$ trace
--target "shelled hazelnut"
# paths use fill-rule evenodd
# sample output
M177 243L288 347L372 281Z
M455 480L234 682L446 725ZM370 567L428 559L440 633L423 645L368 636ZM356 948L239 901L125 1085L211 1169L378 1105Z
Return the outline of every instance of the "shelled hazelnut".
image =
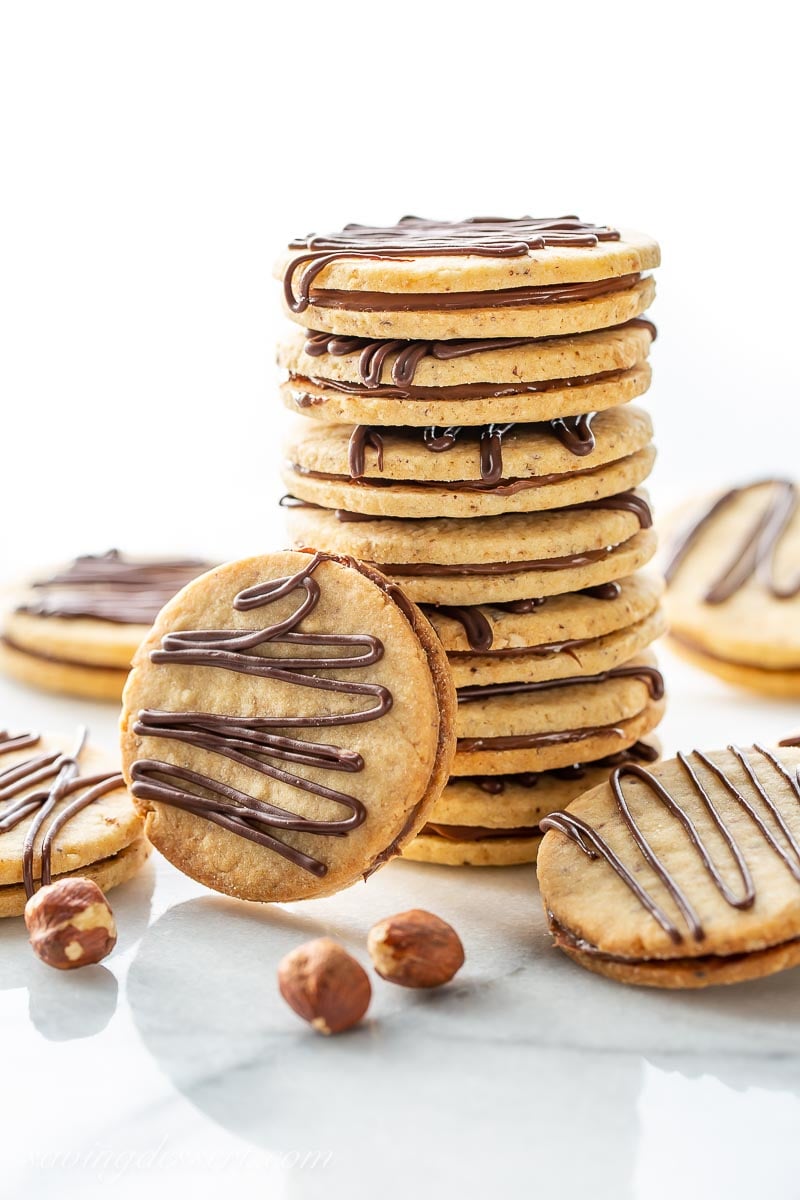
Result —
M450 925L435 915L423 910L414 909L387 918L374 925L368 934L368 949L376 971L383 979L401 986L416 988L429 988L441 986L451 980L465 961L463 946L458 935Z
M282 958L278 968L278 981L281 994L292 1009L318 1031L326 1035L341 1032L357 1024L365 1014L371 1000L371 987L368 976L362 967L339 943L329 938L318 938L300 946Z
M116 944L117 934L113 913L103 893L96 883L84 877L69 877L54 882L39 889L27 902L24 917L32 947L40 959L48 965L64 971L96 963L106 957Z

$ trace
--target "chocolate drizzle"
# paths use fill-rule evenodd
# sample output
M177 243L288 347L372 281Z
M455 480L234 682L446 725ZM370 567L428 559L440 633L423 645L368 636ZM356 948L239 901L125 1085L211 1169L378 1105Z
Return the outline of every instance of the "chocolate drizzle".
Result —
M499 424L493 423L478 429L454 425L445 427L429 426L421 430L423 446L430 452L439 454L453 449L461 437L478 435L480 482L484 487L495 487L503 479L503 438L513 429L517 428L514 423ZM574 417L560 418L532 426L533 429L548 430L572 455L583 456L594 450L595 440L590 426L595 413ZM370 425L356 425L351 434L348 447L348 466L351 480L362 479L366 473L365 452L368 445L376 451L378 472L383 472L386 428L378 429ZM438 481L416 480L415 486L446 486ZM414 430L403 429L401 435L407 439L413 436ZM302 474L323 474L295 466ZM464 480L452 486L469 487L472 481ZM553 476L532 477L533 484ZM521 432L527 427L519 426Z
M713 501L673 545L665 573L668 584L672 581L705 529L743 495L758 488L771 486L772 492L763 511L734 550L727 564L713 581L703 597L706 604L713 605L724 603L755 577L778 600L792 599L800 595L800 573L787 585L778 585L775 576L775 558L780 542L798 510L798 489L791 481L775 479L760 481L731 489Z
M18 606L17 611L45 617L74 618L87 618L121 624L151 624L163 606L186 584L210 568L210 564L198 560L154 561L138 561L126 559L115 549L104 554L81 556L68 566L51 577L33 584L37 596Z
M635 273L601 280L488 290L457 292L390 292L358 291L347 289L312 289L300 301L303 307L290 310L301 313L308 305L354 312L416 312L465 311L488 308L494 309L578 303L628 290L640 281L640 275Z
M647 686L651 699L656 700L664 697L664 682L660 671L655 667L645 664L629 664L624 666L612 668L594 675L577 676L553 680L530 681L467 686L457 689L458 702L463 703L501 696L532 693L576 685L603 683L618 678L637 678Z
M326 332L309 331L304 345L305 353L311 357L359 355L358 369L361 385L370 390L383 388L382 373L386 359L396 352L397 356L392 366L391 380L395 387L381 390L375 394L405 398L425 398L453 391L463 393L463 389L472 385L456 385L452 388L411 388L419 364L426 358L442 361L451 361L477 354L510 349L531 345L542 346L560 339L523 337L510 338L433 340L410 341L404 340L375 340L363 337L344 337ZM512 383L513 392L545 390L585 385L618 375L617 369L588 376L578 376L561 379ZM651 321L640 317L631 320L617 327L618 333L632 327L646 328L655 340L656 330ZM345 391L359 389L359 385L341 381L319 380L323 385Z
M679 752L677 758L703 808L730 852L740 882L737 892L728 885L714 861L696 824L660 780L638 764L624 764L613 771L610 783L617 809L643 859L654 872L676 906L692 939L696 942L704 941L705 932L691 899L655 852L632 814L621 782L627 775L639 779L651 795L683 828L703 867L718 892L731 907L743 910L751 908L756 900L755 884L742 847L726 824L689 756ZM732 745L727 748L741 768L786 843L778 841L758 811L724 769L698 750L692 752L695 759L716 779L749 819L768 846L796 881L800 884L800 846L756 772L751 759L738 747ZM550 814L540 822L542 830L554 830L570 838L589 859L603 858L675 945L684 942L685 936L663 907L650 894L625 865L599 832L581 818L567 811ZM753 748L791 787L800 803L800 770L793 775L771 751L757 744Z
M440 222L406 215L393 227L374 227L350 224L339 232L327 235L311 235L293 240L289 249L305 251L290 262L283 277L286 304L295 313L303 312L312 301L310 293L314 281L325 268L334 262L347 259L404 260L420 257L473 255L496 258L516 258L526 256L531 250L557 246L596 247L600 241L620 240L619 232L609 227L584 223L574 216L541 219L472 218L458 222ZM294 284L297 268L303 268L295 288Z
M504 793L506 786L536 787L543 777L564 781L578 781L585 778L588 770L602 768L611 769L629 761L654 762L659 758L659 752L655 747L642 741L638 741L626 749L600 759L585 763L577 763L567 767L550 769L538 772L523 772L510 774L463 776L457 778L458 782L471 783L490 795L498 795Z
M302 632L301 620L317 606L322 591L313 573L329 556L317 553L294 575L262 583L238 593L232 604L238 612L265 607L298 590L305 594L291 615L257 630L176 631L163 637L162 648L151 652L151 662L213 667L337 694L365 698L376 702L369 707L342 714L255 717L194 712L175 713L141 710L132 731L139 736L160 737L199 747L288 785L342 805L349 815L339 820L316 820L292 813L197 772L162 761L147 759L133 763L133 795L189 812L271 850L319 878L327 873L327 865L272 835L274 830L342 837L362 824L367 814L365 806L353 796L274 765L264 759L330 771L359 772L365 767L361 754L332 745L295 739L273 731L294 728L327 728L374 721L390 710L393 695L385 686L318 675L318 671L358 671L381 660L384 645L373 635ZM259 651L276 644L322 648L323 653L273 657ZM350 654L330 653L341 648Z
M439 614L457 621L462 625L469 645L473 651L490 652L493 644L493 626L480 606L455 606L431 604L421 604L426 615ZM548 599L543 597L496 603L491 605L492 609L519 615L527 615L546 604ZM560 643L549 643L537 646L509 648L505 653L514 654L537 653L553 653L565 648L580 645L590 639L570 639ZM583 589L576 593L600 600L612 600L619 597L621 590L618 583L609 583ZM450 657L457 657L463 652L449 651Z
M55 839L60 830L81 811L109 792L125 785L123 778L119 773L105 773L82 777L78 760L86 741L86 729L81 729L75 748L70 755L57 752L36 755L0 772L0 803L10 801L0 812L0 835L14 828L28 817L33 816L24 840L22 862L25 894L29 899L37 888L34 876L36 842L46 823L59 803L75 793L81 793L49 823L41 843L41 884L48 885L52 878L52 850ZM38 745L40 737L37 733L11 737L3 730L0 734L0 755ZM27 790L39 784L45 785L32 793Z
M477 382L438 386L396 386L380 384L366 385L348 381L330 380L314 376L290 375L290 381L295 389L293 398L296 407L305 408L324 403L324 399L302 390L310 384L319 388L332 390L351 395L414 401L466 401L551 392L619 381L625 372L621 369L601 372L591 375L533 381L520 381L502 384Z

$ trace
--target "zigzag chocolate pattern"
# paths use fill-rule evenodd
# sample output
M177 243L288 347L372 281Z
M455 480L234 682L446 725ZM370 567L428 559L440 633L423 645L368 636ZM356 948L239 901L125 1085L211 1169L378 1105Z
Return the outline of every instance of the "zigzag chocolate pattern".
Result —
M363 668L379 661L385 652L382 642L375 636L301 632L302 619L316 607L322 592L312 573L330 556L318 553L294 575L262 583L238 593L232 605L239 611L262 608L299 589L306 594L293 613L284 619L256 630L179 631L164 636L161 649L151 652L151 662L213 667L339 694L373 698L374 706L345 714L256 717L190 712L140 711L132 731L141 736L160 737L203 748L293 787L339 803L350 815L340 820L320 821L304 817L255 798L208 776L162 761L147 759L133 763L133 795L190 812L271 850L319 878L327 874L327 865L272 836L275 829L341 837L362 824L367 815L365 806L354 797L274 765L264 759L332 771L359 772L365 765L360 754L337 746L300 740L272 732L276 729L333 727L369 722L382 716L392 707L392 694L385 686L318 676L315 672L330 669L341 671ZM273 644L353 648L351 655L302 655L272 658L258 651Z
M488 257L522 257L532 250L555 246L596 246L600 241L620 240L619 232L607 226L598 226L583 222L575 216L537 219L525 216L519 219L477 217L458 222L441 222L406 215L394 227L372 227L351 223L339 232L326 235L311 235L290 241L290 248L306 251L290 261L284 276L284 292L287 305L292 312L301 313L311 304L310 291L315 279L332 262L347 259L399 259L424 256L473 255ZM294 276L299 266L304 268L294 289Z
M631 812L621 785L624 776L637 777L684 829L704 868L719 893L731 907L744 910L753 906L756 896L755 885L743 851L724 821L687 754L679 753L677 757L704 808L732 855L741 884L738 896L726 883L711 856L696 825L662 783L646 769L635 763L624 764L614 770L609 780L618 810L642 857L655 873L677 906L690 936L697 942L704 940L705 932L692 902L651 847ZM675 944L684 942L684 934L639 882L601 835L585 821L567 810L550 814L540 821L540 829L558 831L571 839L589 859L603 858ZM788 849L780 844L752 804L723 769L698 750L692 752L696 759L712 773L755 825L767 845L787 868L794 879L800 884L800 846L758 776L748 755L732 744L728 749L742 768L788 845ZM800 803L800 768L793 775L769 749L757 744L752 748L790 784Z
M43 839L41 849L41 883L47 886L51 881L53 844L57 834L74 816L107 793L124 785L123 777L117 773L81 777L78 759L86 741L87 731L82 727L73 754L57 752L37 755L0 772L0 803L18 798L0 812L0 834L7 832L31 815L35 814L23 843L23 882L28 899L35 893L34 854L36 841L45 823L59 802L78 791L83 792L50 822ZM41 741L39 734L25 734L12 737L0 730L0 755L36 745ZM22 792L40 783L48 785L38 791L21 796Z

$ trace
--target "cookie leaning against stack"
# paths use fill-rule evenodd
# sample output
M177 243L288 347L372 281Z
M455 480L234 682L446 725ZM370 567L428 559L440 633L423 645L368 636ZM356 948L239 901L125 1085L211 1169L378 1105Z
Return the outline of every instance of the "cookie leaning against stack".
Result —
M649 416L630 402L647 391L653 325L641 316L655 294L649 269L659 264L659 248L650 238L567 219L481 219L452 223L406 218L388 230L351 225L337 234L294 241L280 267L286 312L299 326L280 346L284 405L303 418L287 443L285 504L293 543L353 556L376 565L424 607L444 643L458 690L457 751L450 782L421 835L405 852L407 857L447 863L499 864L535 860L541 816L605 777L621 756L651 760L657 753L645 739L663 710L663 684L646 647L662 632L659 587L635 574L655 553L647 495L640 490L654 460Z
M121 725L123 767L151 843L186 874L215 889L244 899L286 901L330 894L371 873L404 847L426 821L449 773L454 748L455 696L442 646L420 611L378 572L351 559L288 551L227 564L197 579L164 608L138 653L124 693Z
M161 608L184 585L209 568L209 564L194 560L133 560L113 550L104 554L83 556L44 579L30 585L4 616L0 637L0 669L21 682L53 691L98 699L119 700L134 653Z

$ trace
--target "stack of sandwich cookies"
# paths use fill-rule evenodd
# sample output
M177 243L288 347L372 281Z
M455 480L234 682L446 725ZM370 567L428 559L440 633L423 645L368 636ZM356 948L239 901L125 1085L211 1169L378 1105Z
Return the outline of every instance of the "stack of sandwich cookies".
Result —
M434 861L481 863L534 860L540 815L609 773L608 763L638 744L645 758L657 752L643 740L660 720L664 686L646 647L662 632L659 587L635 574L654 555L655 540L644 482L654 463L650 417L632 404L649 386L648 352L656 331L642 313L654 295L651 277L641 274L659 263L653 240L567 219L519 221L487 219L451 224L407 219L388 230L349 226L339 234L293 243L281 269L287 313L304 328L287 337L278 355L289 376L282 389L285 406L304 417L287 444L284 503L294 545L319 547L374 564L426 610L448 654L458 692L458 746L452 777L425 830L405 855Z
M85 730L72 739L60 736L0 731L0 917L22 915L28 898L42 885L72 876L89 878L105 891L134 876L150 853L141 822L117 766L86 742Z
M0 669L22 682L44 689L97 699L119 700L134 652L164 604L189 581L210 568L208 564L195 560L134 560L114 550L98 556L82 556L50 576L28 585L4 617L0 636Z
M671 639L677 651L695 665L727 681L766 694L800 697L800 508L796 483L775 479L738 486L713 497L690 514L674 541L666 568Z

